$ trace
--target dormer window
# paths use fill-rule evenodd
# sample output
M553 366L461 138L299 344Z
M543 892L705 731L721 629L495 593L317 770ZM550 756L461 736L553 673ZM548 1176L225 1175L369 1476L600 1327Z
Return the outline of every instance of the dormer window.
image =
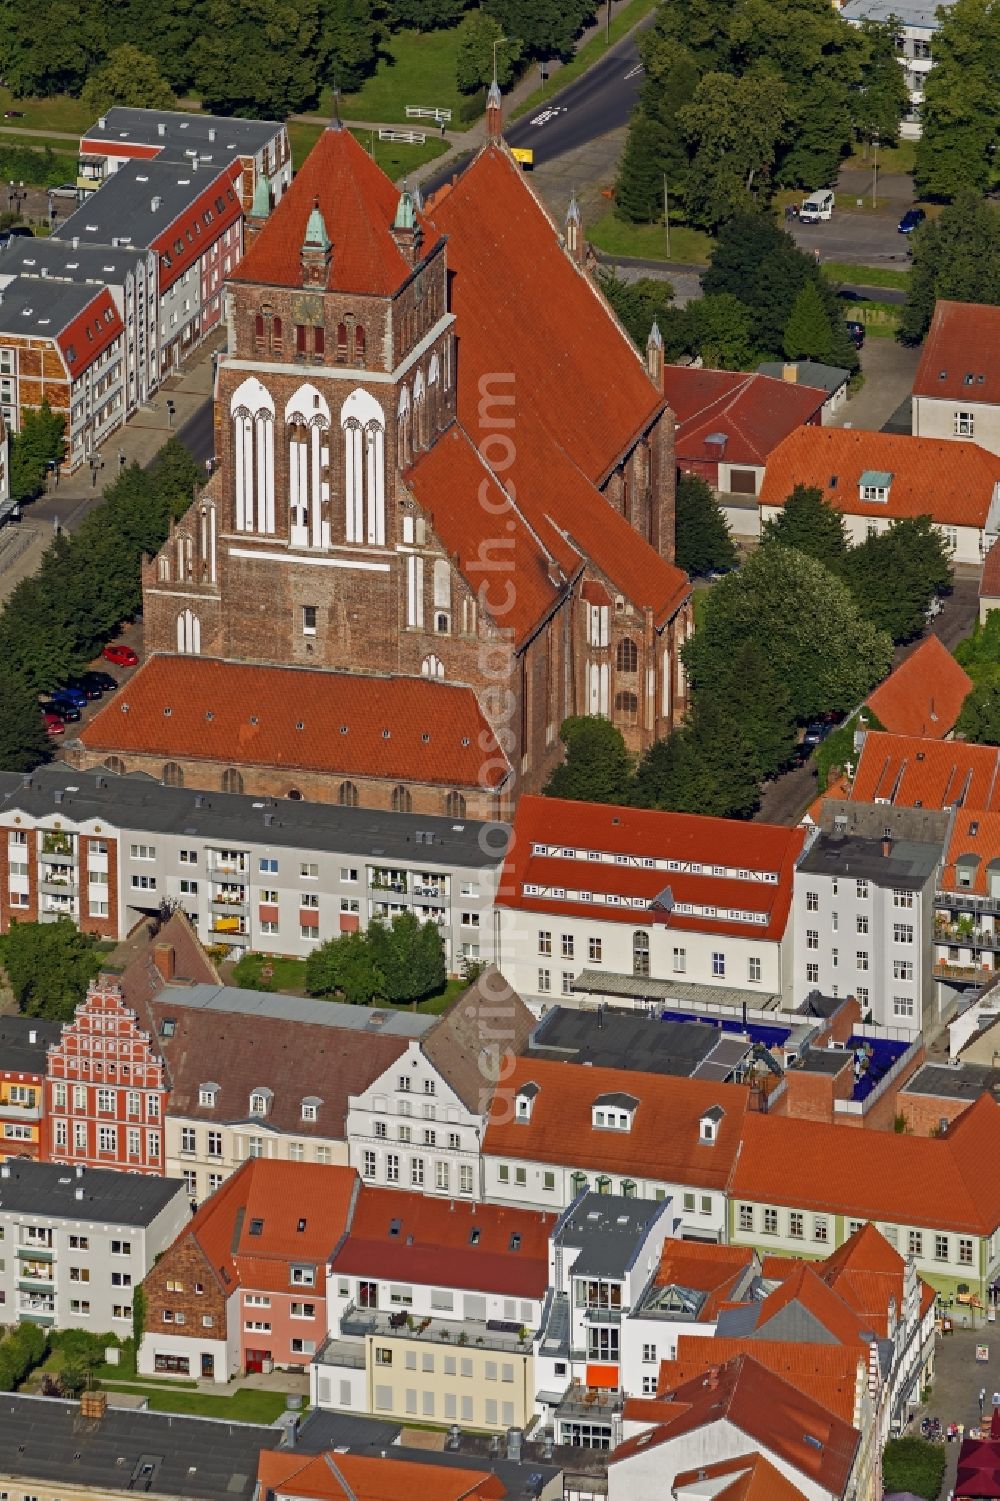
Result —
M251 1094L249 1110L250 1116L266 1116L268 1112L270 1103L273 1098L273 1092L265 1087L255 1089Z
M214 1108L217 1102L217 1098L220 1086L214 1082L210 1082L199 1085L199 1106L207 1108Z
M592 1108L592 1123L595 1128L604 1130L631 1131L635 1111L639 1102L635 1097L622 1093L615 1093L601 1096L595 1101Z
M515 1097L515 1121L526 1122L530 1121L536 1098L539 1092L539 1087L534 1082L530 1082L521 1087Z
M701 1116L700 1121L699 1139L703 1143L712 1144L716 1142L720 1125L725 1113L721 1107L713 1106Z
M304 1122L316 1122L318 1119L318 1112L321 1101L316 1097L307 1097L303 1099L301 1106L301 1117Z
M893 476L892 472L867 470L862 472L859 482L859 494L862 502L887 504Z

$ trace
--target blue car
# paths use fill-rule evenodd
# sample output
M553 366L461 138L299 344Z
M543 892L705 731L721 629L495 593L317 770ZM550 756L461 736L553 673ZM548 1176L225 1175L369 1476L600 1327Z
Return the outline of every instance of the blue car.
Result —
M88 702L88 695L85 690L71 683L63 686L57 690L53 697L60 697L73 703L79 709L85 708Z
M56 693L42 705L44 711L54 713L65 722L74 722L79 720L81 716L79 705L62 693Z
M912 208L904 214L898 225L898 232L905 235L912 234L926 218L925 211L918 208Z

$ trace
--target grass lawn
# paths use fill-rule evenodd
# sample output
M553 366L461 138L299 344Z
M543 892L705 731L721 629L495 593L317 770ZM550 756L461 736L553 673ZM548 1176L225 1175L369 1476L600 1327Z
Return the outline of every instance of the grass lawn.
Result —
M80 135L94 122L93 116L78 100L64 94L42 99L16 99L7 88L0 88L0 114L12 109L22 112L24 119L0 123L17 125L34 130L50 130Z
M176 1390L136 1384L114 1383L114 1389L146 1397L150 1410L156 1411L260 1424L272 1424L287 1407L284 1393L244 1388L239 1389L231 1396L217 1396L197 1391Z
M911 140L900 140L895 147L878 147L878 164L879 172L908 175L913 173L915 162L916 141ZM872 167L872 152L863 144L857 144L853 149L849 157L845 158L843 166L856 169Z
M830 280L851 285L862 285L905 290L909 288L910 271L885 267L874 267L851 265L846 263L824 262L821 267L823 274Z
M632 0L611 23L609 41L605 29L579 49L570 62L560 69L523 102L510 113L512 120L532 111L578 77L602 57L608 49L653 10L657 0Z
M400 180L426 163L432 161L447 151L447 144L431 134L423 146L391 141L381 141L368 130L355 128L352 132L369 153L373 153L377 163L392 180ZM288 128L294 168L299 169L325 127L318 123L290 122Z
M461 26L427 32L400 30L387 37L376 72L357 92L341 95L340 108L343 119L379 122L406 122L406 106L452 109L452 125L458 125L458 111L461 100L456 81L456 61L462 30ZM332 90L323 94L320 112L326 122L334 113ZM411 122L418 129L422 122L415 120Z
M224 977L232 984L266 991L305 995L305 960L293 958L271 958L258 954L249 954L235 966L224 965ZM415 1010L421 1013L437 1015L445 1011L465 988L465 983L461 978L447 980L442 991L417 1003ZM274 973L267 978L262 977L262 970L268 966ZM390 1009L411 1010L409 1004Z
M667 255L665 231L662 225L634 225L619 219L611 211L586 230L587 238L595 247L609 254L645 259L677 262L683 264L707 265L714 242L707 233L684 225L670 225L670 253Z

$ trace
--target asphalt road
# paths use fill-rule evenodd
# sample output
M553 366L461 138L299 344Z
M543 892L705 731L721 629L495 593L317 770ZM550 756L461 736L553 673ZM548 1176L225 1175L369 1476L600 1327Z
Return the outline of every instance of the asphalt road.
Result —
M839 212L835 208L832 220L806 226L794 221L785 225L801 249L812 252L818 249L822 260L852 263L895 265L904 270L909 268L910 262L907 252L907 237L898 232L899 214L874 214Z
M756 820L787 825L794 824L818 793L815 768L811 760L779 776L766 786ZM955 579L953 593L944 599L942 611L933 621L927 633L936 635L949 650L970 632L978 613L979 570L966 569ZM914 650L919 641L896 649L893 660L894 668Z
M543 164L628 123L637 98L642 79L637 40L638 34L653 22L651 17L609 50L593 67L536 111L504 127L504 137L510 147L532 148L536 164ZM454 161L441 171L423 180L422 191L427 197L452 177L461 173L472 159L471 153L465 160Z
M213 401L209 396L196 410L178 431L177 436L200 464L204 465L205 461L215 456L215 444L213 410Z

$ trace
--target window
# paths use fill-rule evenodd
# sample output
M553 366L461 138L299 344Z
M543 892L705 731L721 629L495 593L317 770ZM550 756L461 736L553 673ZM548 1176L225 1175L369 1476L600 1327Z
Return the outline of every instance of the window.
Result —
M274 874L278 873L278 859L269 857L261 857L259 863L259 869L261 873L270 874Z
M807 983L814 984L818 983L819 977L819 966L815 963L807 963L806 968L806 977Z
M866 915L859 915L856 919L856 931L859 935L866 936L869 934L869 917Z
M317 629L317 606L313 605L303 605L301 610L302 622L302 634L305 636L315 636Z
M818 930L807 930L806 935L806 947L810 950L818 950L819 946L819 935Z
M561 954L564 959L569 959L574 957L574 937L570 934L563 934L561 937Z
M803 1238L804 1234L804 1216L801 1212L791 1211L789 1214L789 1235L793 1238Z
M763 1211L763 1232L770 1234L776 1234L778 1229L778 1213L776 1209L765 1207Z
M868 951L857 951L856 956L856 968L860 971L868 971L869 967L869 956Z
M829 1229L827 1217L821 1216L816 1216L813 1220L813 1239L818 1242L823 1243L828 1242L829 1236Z
M303 879L318 879L318 864L313 862L302 862L300 865L300 877Z
M760 957L750 956L748 959L748 981L751 983L760 982L762 977L762 962Z
M897 889L893 889L893 906L897 908L903 908L912 909L914 904L914 895L912 891Z
M909 981L913 979L914 966L912 961L900 960L893 960L893 972L894 978L898 980Z
M315 1282L315 1270L312 1266L298 1265L292 1265L290 1272L290 1281L292 1285L314 1286Z
M543 931L538 932L538 951L540 955L550 956L552 952L552 935L550 931Z
M599 938L590 938L588 941L588 960L592 963L602 963L602 940Z
M975 414L970 411L956 411L954 415L954 423L953 434L957 437L974 437Z
M632 946L633 950L633 975L641 977L650 976L650 955L649 934L642 930L636 930L633 934Z
M812 912L818 911L819 907L819 899L818 892L814 891L806 891L806 910Z
M941 1234L936 1234L934 1238L934 1259L940 1261L948 1261L950 1254L950 1239L947 1235Z
M893 1016L901 1018L913 1018L915 1014L915 1003L913 997L903 996L893 996Z
M867 880L859 879L856 883L856 898L859 900L867 900L869 896L869 884Z
M974 1244L972 1238L963 1237L959 1237L958 1244L958 1260L961 1265L973 1265L973 1260Z
M893 933L894 942L904 944L909 944L913 943L914 935L914 930L912 925L908 924L894 924Z
M218 1131L209 1131L207 1134L207 1155L211 1157L222 1157L222 1133Z
M753 1232L755 1225L755 1217L754 1206L749 1204L741 1204L738 1211L739 1219L739 1230L746 1232Z
M362 1173L364 1177L373 1179L376 1174L376 1153L371 1150L366 1150L363 1155L363 1164Z
M682 947L673 947L673 972L678 973L686 973L686 949Z
M551 974L548 969L540 968L537 973L538 977L537 988L540 993L548 993L551 989Z
M921 1257L923 1253L923 1236L921 1231L912 1229L907 1232L907 1250L909 1255Z
M424 1160L421 1158L413 1158L411 1161L411 1186L416 1187L422 1187L424 1183Z
M459 1189L462 1194L471 1194L473 1191L473 1170L471 1165L460 1165L460 1174Z
M724 977L726 972L725 963L725 955L721 952L716 951L712 953L712 971L713 977L719 978Z

